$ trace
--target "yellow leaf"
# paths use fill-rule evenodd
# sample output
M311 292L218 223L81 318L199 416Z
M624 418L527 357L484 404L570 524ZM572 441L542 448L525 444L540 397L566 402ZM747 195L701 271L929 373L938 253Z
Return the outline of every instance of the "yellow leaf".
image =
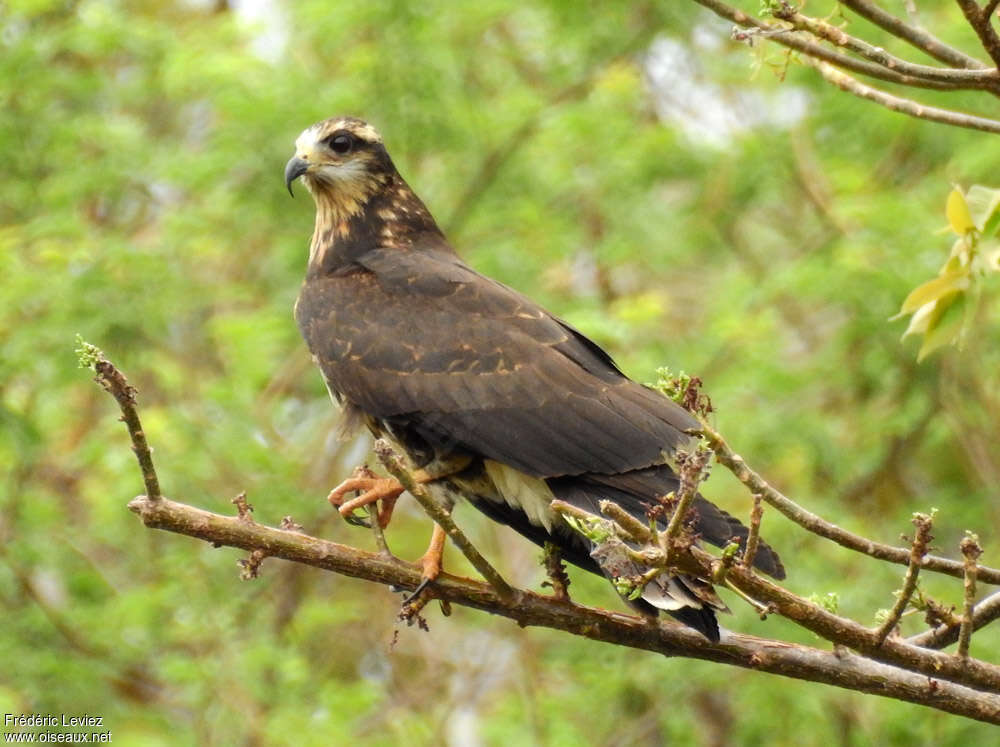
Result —
M960 291L954 291L944 295L939 298L920 307L911 319L910 323L900 339L904 339L911 334L931 334L943 316L954 303L960 295Z
M967 272L953 272L938 277L924 283L913 290L904 301L900 310L895 318L911 313L923 306L939 299L949 293L953 293L967 289L969 285L969 278Z
M965 197L959 188L955 187L948 196L946 204L946 215L950 226L953 231L961 237L976 227L974 223L967 203Z

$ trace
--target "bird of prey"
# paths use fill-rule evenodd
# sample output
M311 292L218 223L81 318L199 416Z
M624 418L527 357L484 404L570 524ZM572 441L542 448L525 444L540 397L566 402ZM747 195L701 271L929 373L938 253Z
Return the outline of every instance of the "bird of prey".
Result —
M670 462L678 449L690 447L695 421L680 405L626 377L606 352L574 328L514 290L469 268L452 248L428 210L398 173L376 129L360 119L340 116L322 121L301 132L284 173L287 189L300 177L315 201L316 213L306 276L294 312L306 342L345 418L398 445L415 465L414 475L450 505L462 496L490 518L507 525L536 543L553 542L567 562L613 579L616 574L588 540L549 507L556 497L599 516L598 502L609 499L645 522L649 506L679 486ZM660 608L715 642L720 636L714 610L726 608L704 580L663 572L630 604L651 615ZM385 526L403 486L365 471L342 483L329 496L345 517L360 506L381 503L378 519ZM747 536L746 527L699 495L693 503L693 528L703 539L720 546ZM439 573L444 534L437 526L423 563L424 577L431 580ZM784 569L773 549L761 542L753 564L773 577L784 578Z

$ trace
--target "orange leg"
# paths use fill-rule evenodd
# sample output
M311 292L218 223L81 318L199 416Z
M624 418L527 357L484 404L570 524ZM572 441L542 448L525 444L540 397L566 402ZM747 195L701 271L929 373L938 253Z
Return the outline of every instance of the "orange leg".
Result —
M428 582L435 580L440 575L442 568L442 559L446 535L445 531L435 522L433 529L432 535L429 546L427 550L420 560L423 579Z
M404 601L404 605L412 603L420 597L421 593L439 576L442 570L442 558L446 536L445 531L435 522L429 547L420 560L422 571L422 580L416 588Z

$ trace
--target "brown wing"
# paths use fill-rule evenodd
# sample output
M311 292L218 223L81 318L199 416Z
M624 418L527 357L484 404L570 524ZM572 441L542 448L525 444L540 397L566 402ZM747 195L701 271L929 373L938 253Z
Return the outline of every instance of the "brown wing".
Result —
M304 287L295 311L300 327L331 388L353 404L377 418L405 424L433 445L458 448L511 466L539 478L595 472L613 474L654 465L689 438L683 431L697 424L677 405L623 376L606 353L588 339L508 287L475 273L448 250L417 250L376 249L360 257L355 265L337 275L311 278Z

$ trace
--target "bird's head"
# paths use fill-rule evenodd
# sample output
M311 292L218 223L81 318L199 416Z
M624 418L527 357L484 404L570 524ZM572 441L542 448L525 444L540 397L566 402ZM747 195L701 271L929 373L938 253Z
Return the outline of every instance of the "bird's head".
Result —
M405 248L429 236L444 239L427 209L411 190L396 170L378 132L370 125L358 118L336 117L320 122L306 129L296 140L295 153L285 167L285 183L290 192L292 183L300 177L316 202L316 222L310 249L310 271L330 271L350 263L357 254L376 246Z
M317 202L330 201L350 214L360 207L379 187L386 183L394 169L378 132L369 124L359 119L348 117L335 117L317 123L302 132L295 142L295 153L285 167L285 183L291 194L293 181L300 178Z

